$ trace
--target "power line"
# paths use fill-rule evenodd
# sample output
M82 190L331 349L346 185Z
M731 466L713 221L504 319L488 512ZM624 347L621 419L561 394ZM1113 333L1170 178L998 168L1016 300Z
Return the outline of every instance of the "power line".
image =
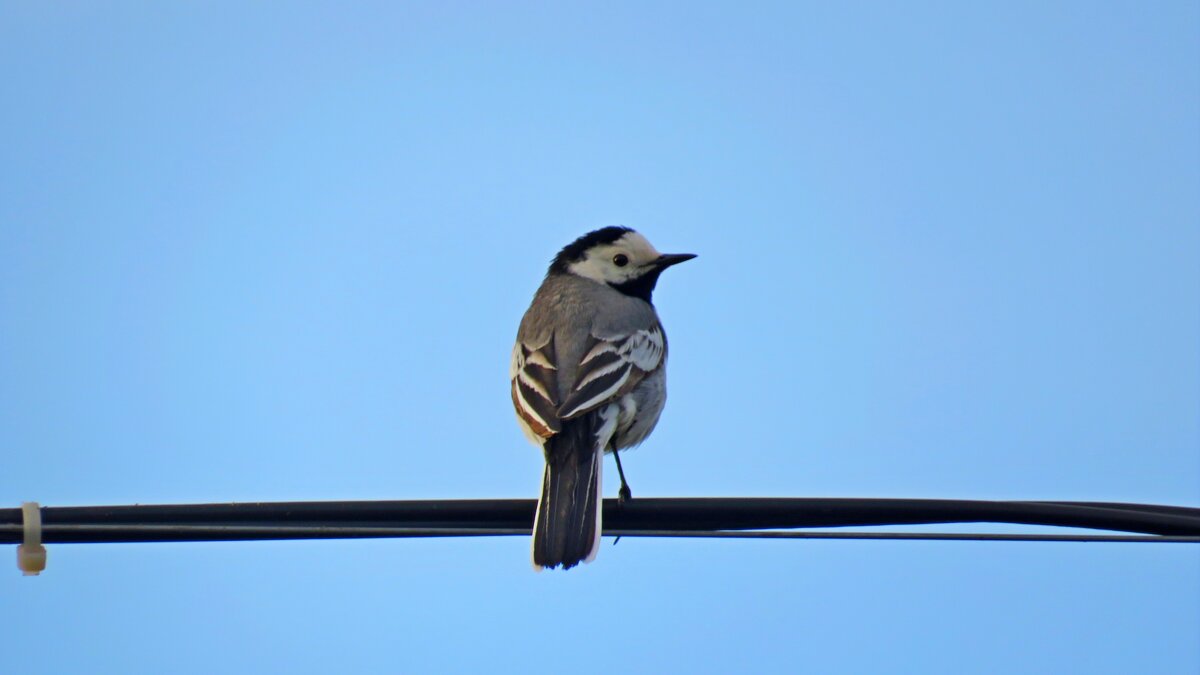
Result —
M1200 536L1069 534L950 533L922 532L824 532L802 531L726 531L704 532L672 531L641 531L628 533L612 532L615 536L728 538L743 539L885 540L926 541L977 541L1095 543L1200 543Z
M822 539L1143 542L1197 543L1200 539L1200 508L1103 502L1063 502L826 498L638 498L622 504L613 499L604 501L604 534L621 536ZM61 507L41 507L42 537L46 543L88 543L414 537L528 535L536 505L533 500L422 500L406 501L299 502ZM1085 528L1126 534L1003 534L794 531L800 528L861 527L985 522ZM0 508L0 543L19 543L22 539L22 510Z
M87 538L95 544L100 536L111 535L107 543L161 541L229 541L303 539L464 537L497 536L529 536L529 528L456 528L316 526L172 525L135 525L52 525L52 532L67 541L72 537ZM1200 543L1200 536L1010 533L873 532L847 532L757 530L728 531L668 530L605 530L604 535L625 538L695 538L943 541L1061 542L1124 543ZM19 531L16 526L2 525L0 533Z

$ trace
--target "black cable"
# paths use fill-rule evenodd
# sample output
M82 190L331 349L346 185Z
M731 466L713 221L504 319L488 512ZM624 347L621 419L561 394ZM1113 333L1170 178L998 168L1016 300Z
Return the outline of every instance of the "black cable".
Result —
M333 539L509 536L529 536L529 528L435 528L388 526L367 526L144 525L133 524L115 525L60 525L48 527L43 534L60 543L113 543ZM1065 534L878 532L829 532L762 530L720 531L676 530L617 530L605 528L604 535L622 537L777 539L894 540L947 541L1178 543L1200 543L1200 536ZM0 534L21 532L18 526L0 525Z
M823 532L801 531L726 531L704 532L664 531L609 532L604 533L624 537L682 537L760 539L816 539L863 540L952 541L1055 542L1132 543L1200 543L1200 536L1055 534L958 533L888 532Z
M221 504L42 507L43 540L47 543L240 540L420 536L474 536L529 533L536 503L532 500L424 500L418 501L242 503ZM614 500L604 500L605 533L626 536L740 536L729 531L805 528L994 522L1094 529L1178 538L1200 537L1200 508L1116 503L826 498L639 498L621 504ZM0 544L21 542L21 510L0 508ZM915 533L871 533L870 538L972 538L1038 540L1032 535L939 535ZM754 533L755 537L842 538L842 533ZM1068 542L1064 535L1046 535Z

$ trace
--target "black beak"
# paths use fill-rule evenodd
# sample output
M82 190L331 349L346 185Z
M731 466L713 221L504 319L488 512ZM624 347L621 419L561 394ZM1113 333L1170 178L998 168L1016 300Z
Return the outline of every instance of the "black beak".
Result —
M655 261L655 265L660 270L696 258L697 254L661 254Z

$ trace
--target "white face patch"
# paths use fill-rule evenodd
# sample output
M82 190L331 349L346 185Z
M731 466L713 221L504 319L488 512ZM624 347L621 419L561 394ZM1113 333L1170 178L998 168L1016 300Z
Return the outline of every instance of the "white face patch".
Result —
M639 233L630 231L611 244L596 245L587 251L583 259L571 264L568 268L570 273L602 283L620 284L640 276L651 269L655 260L660 257L660 253ZM623 256L624 265L616 264L623 261L617 256Z

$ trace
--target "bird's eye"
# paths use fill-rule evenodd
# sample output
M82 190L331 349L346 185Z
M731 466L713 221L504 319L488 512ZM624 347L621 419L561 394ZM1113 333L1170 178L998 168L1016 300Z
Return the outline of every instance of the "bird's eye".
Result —
M619 267L623 267L628 264L629 260L627 256L623 254L618 254L614 256L613 261L614 264Z

